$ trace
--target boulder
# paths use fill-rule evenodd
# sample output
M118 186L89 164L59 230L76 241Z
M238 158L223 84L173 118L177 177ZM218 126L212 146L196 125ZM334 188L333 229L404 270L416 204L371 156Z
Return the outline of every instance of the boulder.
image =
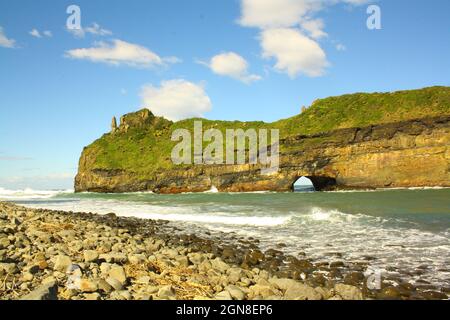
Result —
M93 262L97 260L98 260L99 256L98 252L94 250L85 250L83 256L84 254L84 261L87 263Z
M227 270L230 269L230 266L226 263L221 260L223 259L217 258L213 260L211 260L211 264L213 269L218 271L222 273L226 273Z
M245 295L244 291L240 288L234 285L230 285L225 288L225 289L231 296L234 300L243 300L245 299Z
M363 296L361 290L358 288L350 285L340 284L336 284L335 286L335 290L337 294L345 300L363 300Z
M124 268L118 265L112 265L108 273L109 277L118 281L122 286L126 284L127 280L126 274Z
M52 281L50 282L42 285L33 291L26 295L21 298L20 300L57 300L58 286L56 281Z
M72 261L71 258L65 255L59 255L55 258L54 263L54 267L52 268L56 271L63 272L65 273L69 267L70 266L72 265Z

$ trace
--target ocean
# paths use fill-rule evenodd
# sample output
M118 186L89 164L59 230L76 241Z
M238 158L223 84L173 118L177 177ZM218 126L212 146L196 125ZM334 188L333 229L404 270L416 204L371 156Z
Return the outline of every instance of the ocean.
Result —
M149 193L112 194L74 193L70 190L60 191L40 191L30 190L13 191L0 188L0 199L30 207L105 214L113 212L120 216L131 216L150 219L162 219L181 226L190 232L205 237L222 237L233 236L259 239L262 249L277 248L295 256L303 255L316 261L369 261L370 268L384 272L394 273L412 283L425 282L441 287L450 287L450 189L437 188L333 192L277 193L219 193L215 190L205 193L170 195L161 195Z

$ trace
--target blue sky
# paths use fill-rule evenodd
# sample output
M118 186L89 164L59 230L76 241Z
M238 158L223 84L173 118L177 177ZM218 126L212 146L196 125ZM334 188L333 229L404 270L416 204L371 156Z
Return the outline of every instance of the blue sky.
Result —
M241 0L65 1L43 1L7 0L0 3L0 187L14 189L29 187L37 189L71 188L82 148L109 130L111 117L138 110L145 105L157 113L173 119L201 115L209 119L271 121L292 116L318 98L355 92L389 91L450 84L450 18L450 2L446 0L415 1L401 0L380 1L350 0ZM68 32L66 7L73 4L80 6L82 32ZM376 4L381 10L382 30L369 30L366 25L369 4Z

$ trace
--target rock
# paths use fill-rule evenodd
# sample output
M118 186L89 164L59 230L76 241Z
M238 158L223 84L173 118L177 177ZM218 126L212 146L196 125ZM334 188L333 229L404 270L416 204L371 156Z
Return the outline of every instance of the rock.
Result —
M98 252L93 250L87 250L83 252L84 257L84 261L87 263L93 262L97 260L98 260L99 256Z
M159 298L168 300L169 299L173 299L177 296L176 295L175 291L171 285L168 285L161 287L158 291L157 295Z
M88 293L84 294L84 298L87 300L93 300L91 301L101 300L101 297L99 293L95 292L93 293Z
M134 264L139 264L143 263L147 260L145 255L143 254L137 254L133 255L129 255L128 258L129 263Z
M252 299L256 297L260 297L265 298L276 295L277 291L277 290L269 285L262 285L259 284L249 287L249 298Z
M285 290L284 298L287 300L320 300L322 299L322 295L317 291L313 288L307 285L299 283L296 284L288 287L286 291Z
M291 279L283 278L280 279L276 278L269 279L269 283L280 289L285 291L284 298L288 300L321 300L322 298L321 294L313 289L314 288Z
M109 276L106 280L106 283L110 285L113 289L118 291L123 289L123 286L121 282L114 278L110 277Z
M65 273L72 264L72 262L71 258L65 255L58 255L55 259L53 269L57 271L63 272Z
M227 263L223 262L220 258L215 258L217 259L211 260L211 264L213 269L218 271L222 273L225 273L230 267Z
M124 254L120 253L110 253L106 254L103 254L99 255L99 259L102 260L106 261L108 263L118 263L123 264L127 262L128 261L128 257Z
M245 294L242 289L234 285L230 285L226 287L225 286L225 291L229 292L229 293L234 300L244 300L245 296Z
M206 257L201 253L190 253L188 255L188 259L195 265L197 265L201 264L204 260L205 262Z
M29 282L33 280L34 276L32 273L28 272L24 272L22 275L22 277L21 277L24 282Z
M2 238L0 238L0 249L4 249L8 247L10 244L10 240L8 238L4 237Z
M0 274L15 274L19 271L15 263L0 263Z
M112 264L108 263L102 263L100 266L100 272L104 275L108 275L109 272L111 268Z
M89 279L81 279L79 282L79 290L82 292L89 293L96 292L98 289L98 285L96 281Z
M358 288L353 286L342 284L336 284L334 288L337 294L345 300L363 300L363 296L361 290Z
M126 274L124 268L118 265L112 265L108 273L109 277L118 281L122 286L126 284L127 280Z
M233 300L232 296L231 295L228 291L223 291L221 292L217 294L216 293L215 299L218 300Z
M391 286L385 288L376 296L380 299L387 300L391 300L400 299L401 295L400 290L395 287Z
M245 277L245 274L243 269L234 267L227 270L228 280L231 283L237 283L241 278Z
M105 280L101 279L97 281L98 290L103 292L105 293L109 293L114 290L113 289L113 287ZM119 282L117 282L116 285L119 289L120 291L122 288ZM111 279L114 281L116 281L117 280Z
M189 265L189 261L187 257L185 256L179 256L175 258L175 265L182 267L188 267Z
M42 285L33 291L26 295L21 298L20 300L57 300L58 286L55 280L51 282Z
M447 294L441 292L431 291L427 291L422 293L422 297L423 297L428 300L448 300L448 298Z
M351 272L344 277L344 283L349 285L356 286L360 284L364 281L365 277L363 273L361 272Z
M316 287L315 290L317 292L320 294L321 294L322 298L326 300L330 299L332 296L333 295L332 290L326 289L328 288L320 287Z

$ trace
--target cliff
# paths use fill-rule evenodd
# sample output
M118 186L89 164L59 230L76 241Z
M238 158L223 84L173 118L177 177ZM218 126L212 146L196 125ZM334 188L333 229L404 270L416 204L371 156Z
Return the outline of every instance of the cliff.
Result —
M289 191L296 180L302 176L310 177L317 189L322 190L338 188L382 188L395 187L450 186L450 87L435 87L418 90L391 93L355 94L318 100L300 115L272 123L254 122L234 122L202 120L204 129L214 128L224 132L228 128L280 129L280 167L278 172L271 175L261 175L261 167L257 165L173 165L170 156L175 143L170 140L173 130L180 128L192 129L195 119L173 122L155 116L147 109L124 116L118 127L113 125L112 132L105 135L83 150L75 183L75 191L115 192L152 191L162 193L197 192L209 190L213 185L220 191Z

